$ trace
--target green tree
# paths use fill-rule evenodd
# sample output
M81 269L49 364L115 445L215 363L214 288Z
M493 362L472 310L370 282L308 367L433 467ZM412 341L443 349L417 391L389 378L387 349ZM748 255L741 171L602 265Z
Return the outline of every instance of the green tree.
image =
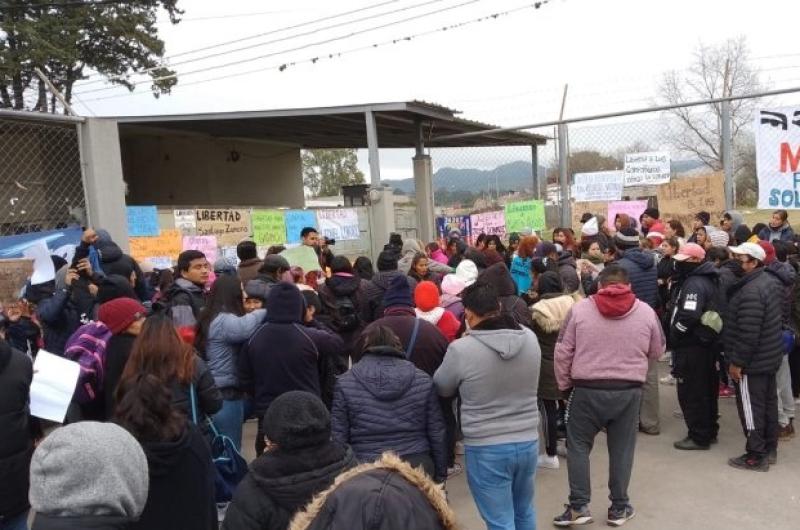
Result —
M571 151L568 158L568 170L570 174L590 172L622 169L622 164L618 159L611 155L606 155L598 151L592 150ZM558 161L554 160L548 171L547 175L549 183L558 183L559 171Z
M342 185L364 184L364 174L357 168L357 155L355 149L319 149L303 151L301 156L305 188L309 189L312 197L340 195Z
M155 96L168 92L178 82L173 71L161 65L165 45L159 37L156 25L158 12L164 8L172 23L178 23L182 12L177 6L178 0L140 0L114 3L72 2L53 2L49 0L2 1L0 3L0 108L56 112L57 102L35 75L35 68L39 68L70 103L73 97L73 87L76 82L87 78L87 71L96 72L111 82L133 90L137 84L128 77L133 72L146 70L153 80L151 87Z

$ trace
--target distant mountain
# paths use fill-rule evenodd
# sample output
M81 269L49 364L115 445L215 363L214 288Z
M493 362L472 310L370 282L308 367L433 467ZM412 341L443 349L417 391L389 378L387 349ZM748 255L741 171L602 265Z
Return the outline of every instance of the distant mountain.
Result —
M515 190L532 189L532 163L524 161L517 161L499 166L491 170L469 169L461 169L446 167L437 170L433 176L433 190L444 189L450 191L468 191L479 192L490 187L493 192L498 187L501 191L508 190ZM415 189L413 177L406 179L382 181L384 185L390 186L407 194L413 194ZM546 173L546 168L539 165L539 175L543 177Z

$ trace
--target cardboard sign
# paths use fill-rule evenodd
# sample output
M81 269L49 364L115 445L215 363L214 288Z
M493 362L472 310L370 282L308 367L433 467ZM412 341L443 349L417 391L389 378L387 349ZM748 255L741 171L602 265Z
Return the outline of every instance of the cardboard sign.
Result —
M504 211L498 211L488 212L470 215L470 220L472 227L472 232L476 237L482 233L489 235L497 235L503 238L506 233L505 218Z
M691 227L695 214L700 211L708 211L712 215L711 219L719 219L725 209L724 178L722 173L714 173L708 175L674 180L668 184L662 185L657 188L657 195L660 214L662 220L675 219L681 221L685 228Z
M151 257L171 257L176 260L178 256L183 249L182 244L182 236L179 230L173 229L168 230L162 230L160 235L155 237L133 237L129 238L130 250L130 255L138 261L144 261Z
M156 206L130 206L126 207L128 232L129 237L155 236L159 235L159 231L158 214Z
M196 235L211 235L216 236L218 244L222 246L235 246L243 239L248 237L251 233L251 222L250 211L246 209L237 209L225 208L221 209L195 209L196 225Z
M756 154L758 185L758 208L771 209L800 209L800 106L761 110L756 114L754 126L756 143Z
M351 208L342 208L338 209L327 209L317 210L317 217L321 235L329 239L344 240L356 240L360 239L360 232L357 211Z
M505 217L505 233L518 232L524 229L540 230L544 229L546 224L545 219L544 201L540 200L531 200L527 201L511 202L505 205L504 215Z
M586 213L590 213L594 215L601 215L608 218L607 211L608 203L603 201L595 201L591 202L573 202L571 205L571 227L579 239L580 237L580 230L582 225L580 222L581 217Z
M624 183L624 171L597 171L599 172L577 173L574 174L574 188L571 194L576 202L605 201L621 200L622 196Z
M319 259L316 253L312 247L303 245L287 249L280 253L288 262L292 266L298 266L302 268L305 274L306 273L317 270L321 270L319 263Z
M301 243L301 238L300 234L303 228L308 227L317 227L317 221L316 213L312 210L287 210L283 212L286 232L286 243L291 244Z
M218 248L216 236L183 236L182 243L182 250L197 250L204 253L209 263L213 266L214 262L218 259Z
M182 209L178 210L174 210L174 218L175 228L187 235L192 235L196 229L196 224L195 211L190 209Z
M669 182L671 177L671 161L669 152L646 152L642 153L629 153L625 155L624 172L624 186L629 186L652 185L661 184Z
M616 201L608 204L608 222L609 226L613 226L617 214L626 214L635 220L637 229L641 230L640 222L639 218L648 206L648 200L636 200L634 201ZM661 215L662 219L664 218L663 212Z
M0 262L0 304L11 302L17 300L22 289L25 285L29 276L33 273L34 259L2 259Z
M253 238L258 246L266 246L284 243L287 231L283 211L279 210L254 210L251 215L253 227Z

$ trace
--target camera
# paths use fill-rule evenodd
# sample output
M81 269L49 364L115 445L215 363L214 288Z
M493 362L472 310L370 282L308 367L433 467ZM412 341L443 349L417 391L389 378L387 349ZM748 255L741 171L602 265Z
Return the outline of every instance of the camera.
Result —
M334 238L329 238L325 237L323 238L324 240L326 245L335 245L336 241Z

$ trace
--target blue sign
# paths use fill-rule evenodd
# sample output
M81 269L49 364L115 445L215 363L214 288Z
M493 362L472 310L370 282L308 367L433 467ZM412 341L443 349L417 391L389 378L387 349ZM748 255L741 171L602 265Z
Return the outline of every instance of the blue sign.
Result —
M23 252L25 249L38 241L44 241L52 252L66 245L79 245L82 234L82 229L77 226L56 230L34 232L3 237L0 237L0 259L18 258L23 257Z
M313 210L286 210L284 213L286 229L286 241L290 244L302 242L300 234L303 228L308 227L316 227L317 223L316 215Z
M129 237L156 236L160 236L157 208L156 206L127 206L127 217L128 233Z

